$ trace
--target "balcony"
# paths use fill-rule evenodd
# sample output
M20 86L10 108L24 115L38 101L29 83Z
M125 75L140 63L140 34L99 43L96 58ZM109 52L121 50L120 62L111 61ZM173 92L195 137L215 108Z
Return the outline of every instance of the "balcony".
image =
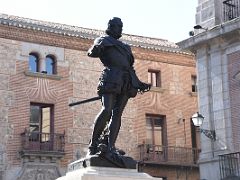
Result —
M224 0L223 3L223 7L224 21L228 21L238 17L240 16L240 11L239 13L240 7L239 0Z
M235 178L240 177L240 152L235 152L237 153L233 153L227 154L219 155L219 160L220 174L221 180Z
M143 144L139 146L140 150L140 159L142 163L147 164L151 164L179 166L185 166L198 167L197 163L199 156L200 150L195 148L176 147L174 146L164 146L145 144Z
M21 156L24 157L26 156L34 158L38 156L39 157L47 157L58 158L56 159L63 157L64 153L64 147L65 143L64 134L50 133L30 132L26 131L21 134L22 147L20 153Z

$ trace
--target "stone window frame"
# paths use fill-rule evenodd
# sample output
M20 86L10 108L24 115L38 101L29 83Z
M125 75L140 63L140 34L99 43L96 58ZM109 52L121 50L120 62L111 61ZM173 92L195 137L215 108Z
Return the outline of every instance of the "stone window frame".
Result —
M32 132L35 132L33 127L35 126L39 128L38 134L39 132L41 136L42 132L43 133L53 134L54 132L54 104L38 103L34 102L30 102L30 120L33 114L37 112L35 112L31 109L34 107L38 107L39 109L39 110L35 116L37 115L39 121L38 124L35 121L34 123L29 120L29 132L35 134ZM49 110L49 119L44 119L44 115L45 113L44 109L45 109L48 108ZM46 126L47 127L48 127L47 130L50 132L46 132ZM41 142L47 140L41 139L41 140ZM50 136L48 136L47 138L50 138ZM43 138L46 138L46 135L45 137ZM43 126L44 124L44 128ZM44 137L40 137L42 138ZM40 140L39 138L38 140ZM47 122L44 122L45 121Z
M162 81L161 70L159 70L150 68L149 67L147 76L148 80L148 83L151 84L153 83L151 82L153 77L153 74L156 74L154 75L156 79L155 78L156 84L158 86L153 86L153 84L150 90L156 92L163 93L164 91L164 89L162 87ZM151 81L150 79L151 77Z
M54 75L55 74L56 76L57 72L57 61L55 56L51 54L49 54L45 57L44 62L45 60L45 73L50 75ZM52 61L50 65L51 65L49 68L49 64L46 62L50 59ZM52 69L51 70L51 72L48 71L48 68Z
M149 146L149 151L162 151L165 145L166 147L167 143L167 130L166 121L166 117L165 115L153 114L146 114L146 134L148 130L152 132L152 139L153 143L151 144L150 145L147 139L147 135L146 138L146 142ZM161 144L160 146L156 148L155 146L156 144L154 143L155 139L155 128L158 128L156 127L161 127ZM151 126L150 128L148 125L148 120L150 120ZM160 124L154 122L157 120L159 120L161 121Z
M28 63L28 67L29 71L34 72L39 72L39 54L36 52L32 52L30 53L29 54ZM34 65L33 63L32 65L32 57L36 58L35 59ZM33 65L34 67L35 65L34 70L31 70L32 66Z
M51 79L56 80L60 80L63 78L59 75L58 74L59 72L57 71L58 67L60 64L64 64L65 58L65 52L64 48L52 46L45 45L32 43L26 42L22 42L21 45L21 53L16 57L20 60L25 61L29 61L29 55L30 53L34 53L38 54L39 62L40 63L38 72L32 72L27 69L24 72L25 75L28 76L34 77ZM55 63L55 74L47 74L45 70L45 60L48 55L54 57Z
M31 71L30 67L30 63L28 64L29 70L30 72L34 72L36 73L38 72L47 74L52 75L56 75L57 73L57 60L55 56L51 54L47 54L44 59L41 59L38 52L30 52L29 55L28 62L30 62L31 58L31 56L34 56L36 59L36 70ZM49 65L47 61L50 60L53 62ZM50 67L50 71L48 71L49 69Z
M161 85L161 72L160 70L152 69L148 69L148 84L149 82L152 86L153 87L159 87L160 89Z
M38 77L52 79L57 80L61 80L62 78L61 76L57 75L57 60L55 55L50 54L46 55L44 59L41 59L40 53L33 51L34 52L30 52L28 58L28 63L30 60L30 56L32 55L36 57L37 58L36 67L36 71L32 71L29 69L23 73L27 76L36 77ZM46 62L47 58L51 58L53 62L52 67L52 73L48 73L47 70L47 64ZM29 68L29 64L28 67Z

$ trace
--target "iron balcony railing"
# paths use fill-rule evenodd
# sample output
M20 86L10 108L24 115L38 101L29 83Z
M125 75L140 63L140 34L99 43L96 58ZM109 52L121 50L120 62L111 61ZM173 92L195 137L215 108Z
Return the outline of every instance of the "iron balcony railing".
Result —
M200 150L196 148L177 147L173 146L164 146L145 144L143 144L139 146L140 150L140 160L144 163L161 164L178 165L193 166L197 166L197 162L199 157Z
M224 21L228 21L238 17L240 16L240 0L223 0L223 7Z
M21 134L22 144L22 150L25 151L45 151L60 152L64 152L64 145L65 143L64 134L50 133L31 132L29 132L25 131L25 132Z
M220 173L221 179L229 178L240 177L240 152L236 152L234 153L219 155L219 161Z

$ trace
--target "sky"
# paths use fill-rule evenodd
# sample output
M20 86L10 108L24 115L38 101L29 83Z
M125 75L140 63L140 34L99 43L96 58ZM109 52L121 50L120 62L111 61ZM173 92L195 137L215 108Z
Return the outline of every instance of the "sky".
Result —
M189 31L192 31L195 24L195 18L197 3L198 0L37 0L0 0L0 13L28 18L76 26L87 28L102 30L105 30L109 19L113 17L118 17L122 19L123 23L123 33L170 40L169 41L176 43L185 39L189 38Z

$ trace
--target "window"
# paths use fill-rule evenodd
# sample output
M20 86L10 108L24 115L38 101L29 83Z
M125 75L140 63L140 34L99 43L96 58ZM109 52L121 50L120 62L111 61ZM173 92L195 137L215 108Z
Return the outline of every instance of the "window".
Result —
M28 63L29 67L29 71L34 72L38 72L39 70L39 59L37 54L35 53L30 53L29 56L29 65Z
M193 75L191 77L192 88L192 92L197 92L197 77Z
M146 143L151 145L158 146L163 146L164 144L164 128L165 116L159 115L146 115L146 131L147 131L146 135L147 135L146 139ZM158 148L160 147L155 147Z
M54 56L50 55L48 55L47 57L46 55L45 63L46 71L44 71L48 74L56 74L55 60Z
M44 61L44 63L42 59L40 59L37 53L30 53L29 56L29 71L32 72L39 72L44 73L49 75L56 74L56 58L52 55L47 55Z
M154 87L161 87L161 86L160 71L154 70L148 70L148 83L149 83Z
M240 16L240 5L239 0L224 0L223 3L223 9L224 17L224 21L228 21L238 17Z
M30 106L30 122L29 126L30 130L31 138L32 141L37 141L41 140L41 142L44 142L49 140L50 135L49 135L52 131L53 130L51 126L53 119L53 105L45 104L39 104L31 103Z

